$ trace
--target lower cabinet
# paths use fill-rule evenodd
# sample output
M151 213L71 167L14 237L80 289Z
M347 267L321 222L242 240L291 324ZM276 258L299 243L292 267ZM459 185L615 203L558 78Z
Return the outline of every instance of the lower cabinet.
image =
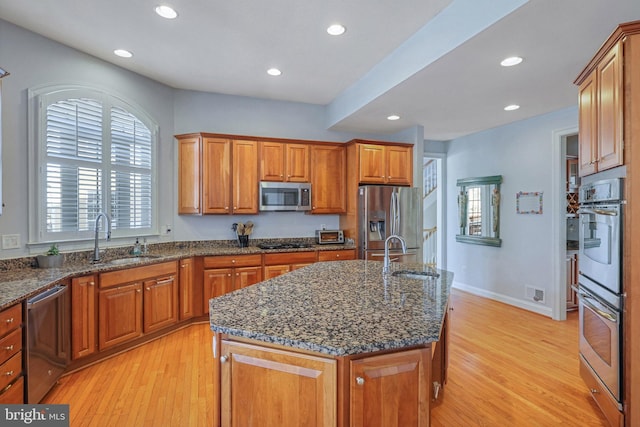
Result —
M105 349L138 337L142 335L142 283L138 282L106 290L100 291L99 296L99 348L101 351Z
M182 320L189 319L195 316L195 301L194 276L193 278L194 270L194 261L192 257L180 260L179 265L180 268L179 273L179 281L178 285L179 291L179 319Z
M270 279L286 273L311 264L317 261L317 255L316 251L304 251L300 252L289 252L264 254L264 279Z
M204 258L203 263L204 270L203 273L203 309L205 314L209 313L209 299L223 295L234 290L255 284L263 280L262 263L262 254L250 255L214 256Z
M97 351L96 334L97 336L96 319L96 297L97 295L96 278L95 274L86 276L73 278L71 282L71 316L72 320L71 325L71 343L72 349L71 356L73 360L93 354Z
M22 304L16 304L0 312L0 403L5 404L20 404L24 403L24 393L23 358L22 345L23 341L22 322Z
M337 419L337 362L333 359L268 348L250 344L223 341L221 347L221 425L226 426L246 426L251 425L274 426L319 426L335 426Z
M177 262L173 261L103 273L99 277L98 308L98 346L99 352L139 337L147 333L175 324L178 320L178 305Z
M350 426L355 427L363 426L376 427L429 426L429 370L430 350L425 348L369 357L351 361L349 381L350 387Z

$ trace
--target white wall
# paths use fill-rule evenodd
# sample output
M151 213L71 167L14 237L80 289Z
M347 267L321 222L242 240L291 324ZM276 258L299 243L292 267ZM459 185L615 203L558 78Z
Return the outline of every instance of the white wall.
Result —
M447 235L447 268L455 273L455 286L477 294L486 296L551 316L556 293L564 291L564 284L554 283L553 275L558 261L553 254L559 241L552 232L560 215L550 210L552 206L565 209L552 201L552 196L556 191L552 177L559 176L559 172L552 169L561 163L553 157L559 155L552 132L577 125L577 107L567 109L525 120L450 141L447 156L447 204L448 208ZM480 246L456 242L457 226L457 179L492 175L503 175L500 229L501 247ZM516 215L516 192L543 191L543 215ZM541 304L525 298L526 285L545 290L545 303Z

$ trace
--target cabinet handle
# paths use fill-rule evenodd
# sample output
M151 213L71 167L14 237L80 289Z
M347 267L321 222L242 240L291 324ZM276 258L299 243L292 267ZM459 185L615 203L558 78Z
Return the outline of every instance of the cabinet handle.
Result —
M231 277L231 273L230 274L229 272L228 277Z
M170 276L169 278L161 280L159 280L155 283L158 285L162 285L173 282L174 280L173 276Z
M439 382L435 381L433 383L434 401L438 399L439 392L441 388L441 384Z
M93 281L89 282L90 287L91 286L94 286L96 284L94 283L96 282Z
M235 263L236 263L236 260L234 259L230 262Z
M141 293L141 289L137 289L136 292Z
M229 357L228 355L224 355L220 357L220 362L222 363L226 363L228 361Z
M226 205L224 209L227 210L230 208L227 206Z
M597 394L598 392L598 390L593 388L589 390L591 391L590 392L593 394Z
M15 373L14 372L13 370L6 372L2 375L7 376L11 376Z
M15 318L10 318L6 320L6 323L9 324L13 323L14 319Z
M146 290L149 291L150 291L150 287L146 287Z
M15 346L11 345L4 348L6 349L4 350L8 351L12 351L14 347Z
M365 381L366 380L362 377L356 377L356 384L361 386L364 385Z

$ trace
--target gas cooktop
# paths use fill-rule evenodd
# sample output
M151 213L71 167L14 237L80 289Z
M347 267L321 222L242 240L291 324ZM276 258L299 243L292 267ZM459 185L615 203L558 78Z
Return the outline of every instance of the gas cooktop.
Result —
M307 243L301 242L289 242L285 243L261 243L257 246L262 249L284 249L305 248L309 248L313 246Z

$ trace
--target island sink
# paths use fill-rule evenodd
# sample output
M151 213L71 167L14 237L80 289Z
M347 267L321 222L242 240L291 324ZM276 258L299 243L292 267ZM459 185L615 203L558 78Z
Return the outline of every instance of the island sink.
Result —
M441 398L447 372L448 301L453 274L442 270L433 270L422 264L391 264L391 271L401 265L390 286L380 261L357 260L316 263L283 275L210 300L210 323L213 333L214 392L214 426L253 425L258 418L260 425L299 426L430 426L430 404ZM424 286L424 278L430 279L436 286ZM402 299L403 305L390 303Z

